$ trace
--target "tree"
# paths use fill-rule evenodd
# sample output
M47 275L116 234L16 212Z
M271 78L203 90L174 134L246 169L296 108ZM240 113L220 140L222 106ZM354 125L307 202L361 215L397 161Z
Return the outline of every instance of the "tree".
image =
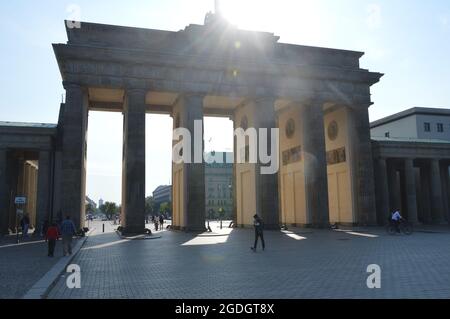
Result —
M146 215L150 215L154 214L155 210L155 204L154 200L152 196L150 196L146 198L145 203L145 211Z
M95 212L95 208L91 203L87 203L86 205L86 209L85 210L87 214L91 214Z
M171 212L171 203L165 202L160 205L160 213L163 214L170 214Z
M116 203L110 202L105 202L100 208L100 209L107 217L110 221L112 219L113 215L117 214L118 210Z

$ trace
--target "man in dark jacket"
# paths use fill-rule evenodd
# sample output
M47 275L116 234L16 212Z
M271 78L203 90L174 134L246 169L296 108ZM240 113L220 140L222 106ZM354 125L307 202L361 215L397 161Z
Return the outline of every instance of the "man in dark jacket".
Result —
M254 246L250 248L255 252L256 252L258 240L260 237L262 244L262 248L264 252L265 248L265 243L263 234L264 226L262 219L256 214L255 216L254 214L254 221L255 235L255 239Z
M160 230L163 231L164 229L163 230L164 222L164 216L161 214L159 217Z
M73 237L76 233L76 228L70 217L71 216L67 216L65 220L61 223L60 230L61 235L63 243L63 252L64 256L71 255L72 253L72 241Z
M22 230L22 236L23 238L27 238L28 236L28 232L30 223L30 219L29 219L28 215L25 214L21 220L20 222Z

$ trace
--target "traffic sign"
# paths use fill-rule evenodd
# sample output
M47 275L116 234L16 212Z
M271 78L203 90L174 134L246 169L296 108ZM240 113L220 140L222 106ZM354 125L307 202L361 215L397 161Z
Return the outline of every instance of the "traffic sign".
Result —
M26 197L16 197L15 200L15 204L26 204Z

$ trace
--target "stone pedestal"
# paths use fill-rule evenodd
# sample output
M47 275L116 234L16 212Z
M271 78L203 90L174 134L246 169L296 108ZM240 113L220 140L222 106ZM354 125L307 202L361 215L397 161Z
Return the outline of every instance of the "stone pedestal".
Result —
M327 176L327 167L324 128L323 105L320 101L315 102L302 106L300 119L303 130L302 134L303 138L304 169L305 179L305 198L307 215L311 216L311 220L314 227L327 227L329 224L328 185Z
M129 89L126 94L126 99L124 107L123 161L122 176L122 224L125 233L144 233L145 229L145 177L146 173L145 160L146 104L145 106L146 91L139 89Z
M39 154L39 160L37 193L36 222L36 229L37 233L40 233L43 224L45 220L49 220L50 210L50 194L51 190L50 175L50 151L41 151Z
M7 171L8 173L7 160L7 151L4 149L0 149L0 234L8 234L9 215L9 199L8 176Z
M62 117L63 126L62 137L62 191L61 210L63 219L67 216L71 216L72 220L77 228L81 229L84 225L85 219L85 206L86 156L86 149L87 147L86 134L88 118L88 99L86 91L79 85L65 83L66 95L66 100Z
M350 139L352 146L352 157L354 161L353 168L354 172L353 176L355 185L354 187L356 199L357 222L361 225L376 225L375 189L372 151L372 147L370 135L370 126L368 112L368 107L364 105L359 105L349 108L349 125Z
M406 158L405 161L405 179L407 206L408 217L408 221L413 224L417 224L418 222L417 199L416 192L415 177L415 173L413 163L413 159Z

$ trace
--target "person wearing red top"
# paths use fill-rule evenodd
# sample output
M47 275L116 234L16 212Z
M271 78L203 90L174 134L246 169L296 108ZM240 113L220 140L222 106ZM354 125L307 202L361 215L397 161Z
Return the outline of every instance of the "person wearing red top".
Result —
M56 224L54 222L48 229L45 236L46 241L48 241L48 256L50 257L54 257L54 252L56 244L56 242L59 238L59 231Z

